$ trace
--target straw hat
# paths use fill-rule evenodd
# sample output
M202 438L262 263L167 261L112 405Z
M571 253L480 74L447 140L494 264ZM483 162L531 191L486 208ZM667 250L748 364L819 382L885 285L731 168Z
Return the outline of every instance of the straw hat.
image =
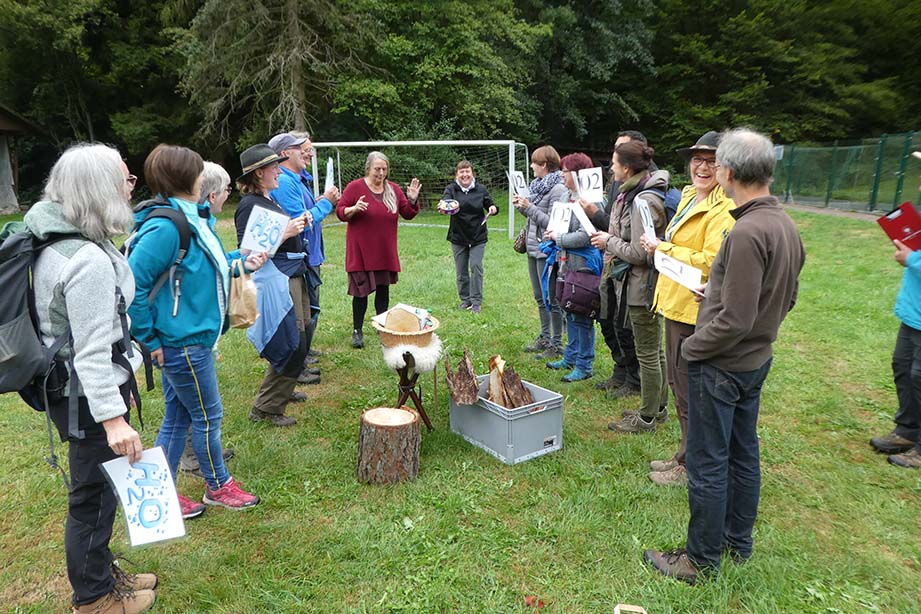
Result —
M419 318L415 315L403 309L391 309L388 314L383 326L372 320L372 325L379 333L382 346L387 347L393 347L399 345L411 345L422 348L428 346L432 340L432 334L440 325L438 320L430 316L432 326L424 330L421 329Z

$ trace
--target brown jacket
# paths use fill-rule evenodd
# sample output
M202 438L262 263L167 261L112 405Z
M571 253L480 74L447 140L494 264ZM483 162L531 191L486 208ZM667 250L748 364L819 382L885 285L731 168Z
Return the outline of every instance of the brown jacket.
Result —
M805 261L805 250L795 225L774 196L754 199L730 212L737 222L724 241L712 265L705 297L700 306L695 333L682 343L682 354L688 361L707 361L727 371L743 372L756 370L772 356L772 345L782 321L795 304L798 287L798 276Z

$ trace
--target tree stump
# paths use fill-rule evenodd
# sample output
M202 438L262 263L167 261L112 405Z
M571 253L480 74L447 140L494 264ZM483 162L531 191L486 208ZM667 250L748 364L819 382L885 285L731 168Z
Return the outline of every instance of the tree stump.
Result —
M357 477L360 482L378 484L389 484L416 479L419 469L419 457L421 436L418 415L405 406L399 409L393 408L377 408L366 410L361 417L358 452Z

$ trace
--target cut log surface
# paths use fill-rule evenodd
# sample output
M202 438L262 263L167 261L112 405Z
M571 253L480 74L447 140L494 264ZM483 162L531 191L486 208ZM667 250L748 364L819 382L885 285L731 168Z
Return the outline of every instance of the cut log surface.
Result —
M401 408L376 408L365 411L362 415L359 436L357 476L360 482L378 484L391 484L415 479L419 471L419 456L421 437L418 415L405 406Z

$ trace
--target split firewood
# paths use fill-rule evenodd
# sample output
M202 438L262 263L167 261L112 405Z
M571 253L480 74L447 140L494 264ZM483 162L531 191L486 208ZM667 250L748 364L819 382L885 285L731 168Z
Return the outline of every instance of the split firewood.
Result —
M523 384L521 379L512 366L506 364L499 354L489 358L489 385L488 400L507 409L514 409L534 402L533 395Z
M458 363L456 373L452 371L448 357L445 358L445 367L447 383L451 397L458 405L471 405L475 404L478 398L478 387L474 367L467 347L465 345L464 350L464 358Z

